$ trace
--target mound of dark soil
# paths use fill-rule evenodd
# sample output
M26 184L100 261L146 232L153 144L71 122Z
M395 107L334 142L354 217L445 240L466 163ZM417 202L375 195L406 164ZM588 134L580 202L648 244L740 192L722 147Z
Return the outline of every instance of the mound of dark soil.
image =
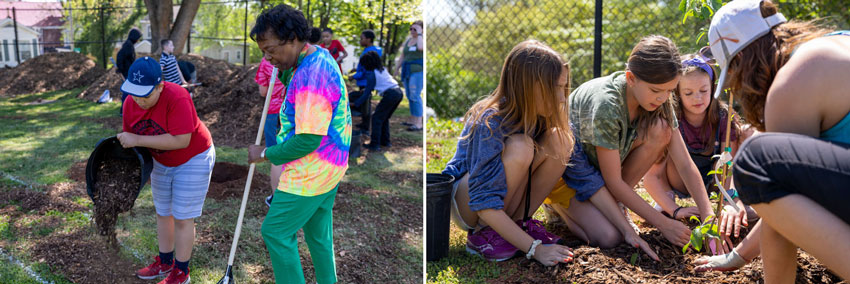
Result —
M141 280L134 275L139 266L123 258L119 255L105 243L99 241L97 237L92 237L86 230L79 230L66 234L54 234L37 241L31 253L34 259L48 264L52 271L58 272L72 282L77 283L150 283L150 281Z
M139 191L139 178L141 174L141 168L138 160L111 159L104 159L98 166L99 169L96 175L93 190L94 216L99 235L110 236L114 235L118 214L125 212L132 208Z
M14 95L71 89L88 86L104 74L105 70L97 65L94 61L82 54L71 52L47 53L23 62L19 65L11 69L5 70L0 77L0 95Z
M113 100L120 101L121 95L120 87L123 82L122 74L116 73L116 69L114 67L106 71L100 77L93 81L91 85L77 96L87 100L97 101L104 91L108 89Z
M236 198L242 198L249 168L246 166L225 162L216 162L214 166L207 195L209 197L218 200L222 200ZM254 175L252 179L250 195L248 196L252 198L259 198L267 196L271 191L271 187L269 183L269 176L259 172L255 169Z

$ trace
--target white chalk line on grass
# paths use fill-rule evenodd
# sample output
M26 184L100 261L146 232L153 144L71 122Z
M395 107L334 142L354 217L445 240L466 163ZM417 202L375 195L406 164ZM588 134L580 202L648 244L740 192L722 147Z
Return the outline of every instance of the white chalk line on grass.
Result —
M25 186L29 189L33 189L33 185L23 180L5 172L0 171L0 175L10 180Z
M1 256L7 259L11 262L22 268L32 278L38 282L44 284L52 284L55 282L50 281L46 281L43 279L34 271L31 268L15 258L11 254L7 254L1 247L0 249L0 256Z

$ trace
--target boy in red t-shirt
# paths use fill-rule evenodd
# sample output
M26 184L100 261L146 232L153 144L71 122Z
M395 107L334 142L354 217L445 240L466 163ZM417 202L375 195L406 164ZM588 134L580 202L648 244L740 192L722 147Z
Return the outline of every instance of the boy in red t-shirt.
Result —
M341 67L341 63L348 55L347 51L338 40L333 39L333 30L329 28L324 28L322 32L322 40L321 47L327 49L338 64L340 71L344 73L343 69ZM342 56L339 54L342 53Z
M152 196L157 216L157 236L160 253L150 265L137 271L137 277L144 279L152 279L168 275L160 284L190 283L188 264L194 242L194 218L200 217L215 160L215 151L209 131L199 119L192 101L187 91L178 85L163 81L159 62L149 57L142 57L131 65L127 78L121 87L122 92L129 94L133 100L126 100L123 106L123 132L116 136L124 147L148 147L154 159L154 169L151 175Z

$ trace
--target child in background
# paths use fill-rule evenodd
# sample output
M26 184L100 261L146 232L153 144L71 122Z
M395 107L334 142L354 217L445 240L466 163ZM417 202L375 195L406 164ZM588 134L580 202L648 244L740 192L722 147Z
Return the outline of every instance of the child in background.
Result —
M382 48L373 44L375 37L375 33L371 30L364 30L361 34L360 41L360 45L365 48L361 54L360 62L358 62L355 73L349 78L356 80L356 84L361 89L349 93L349 97L351 101L358 101L358 103L351 108L357 110L357 114L353 111L353 116L361 116L361 124L357 127L364 133L369 133L371 116L371 93L364 92L367 82L364 74L366 70L363 68L362 61L363 56L370 51L374 51L379 55L379 60L382 55ZM370 103L359 103L360 99L363 95L368 96L363 100Z
M423 25L422 21L416 21L411 26L409 35L400 49L396 64L396 70L395 74L401 74L402 83L405 88L405 93L408 99L411 116L404 125L409 126L407 131L421 131L423 128L423 120L422 120L424 109L421 93L424 88L424 46Z
M313 45L319 46L320 42L322 39L322 31L320 28L314 27L310 29L310 32L308 42Z
M726 128L729 110L727 105L712 97L716 88L714 70L705 60L694 54L683 56L681 77L673 99L677 102L676 112L680 131L691 159L697 167L707 189L716 190L714 175L707 174L714 169L716 159L712 162L712 156L721 154L726 135ZM681 177L669 157L655 164L644 178L645 187L656 203L655 209L675 219L687 219L689 214L681 214L681 210L692 210L687 207L679 207L675 201L676 197L683 198L689 197ZM736 212L730 207L721 214L719 230L727 239L726 246L718 247L718 253L731 252L732 242L728 239L733 230L727 230L727 225L734 229L736 237L740 234L740 225L747 226L749 220L755 221L757 216L750 207L745 211ZM752 135L752 131L742 131L738 119L733 119L731 126L730 141L731 152L733 156L737 153L740 143ZM735 191L730 189L729 194L735 198L738 208L746 208L737 198ZM724 183L727 190L731 185L731 174ZM724 204L728 202L724 199Z
M186 85L187 83L186 77L178 67L178 63L176 57L172 54L174 49L173 42L169 39L161 40L162 53L159 62L161 66L164 80L178 85Z
M322 40L321 47L327 49L336 61L341 72L342 72L341 63L348 55L347 51L339 41L333 38L334 34L332 29L328 28L324 28L322 31Z
M271 147L277 144L276 137L280 129L280 121L279 114L283 100L282 93L286 86L277 78L275 78L275 83L272 95L270 101L264 128L264 139L266 147ZM270 84L271 74L274 67L263 57L256 73L255 80L259 86L259 92L262 97L266 96L268 92L268 88ZM270 168L270 185L272 185L272 194L278 186L282 169L281 166L272 164ZM265 204L269 207L273 199L274 193L265 198ZM284 73L284 70L278 70L279 74Z
M150 265L137 271L136 275L142 279L153 279L168 275L160 284L189 283L189 262L195 238L194 219L201 215L215 160L215 150L210 133L198 117L193 103L187 91L178 85L168 82L162 82L162 72L160 64L150 57L142 57L131 65L128 76L120 89L131 96L133 100L127 100L124 105L123 132L116 136L124 147L146 147L150 149L154 162L154 168L151 174L151 191L157 217L157 239L159 247L159 254Z
M442 172L455 177L452 195L452 213L456 225L467 231L467 251L493 261L507 260L520 252L529 259L533 258L547 266L572 261L573 254L568 247L557 244L560 238L546 231L540 222L529 218L541 204L565 170L573 145L573 138L569 129L566 104L566 91L569 87L568 69L558 53L542 43L530 39L514 47L506 58L503 66L499 85L489 96L476 103L465 116L466 123L458 142L456 153Z
M361 57L361 63L364 69L364 76L367 82L363 92L370 95L373 89L377 91L382 97L376 108L372 122L371 141L366 147L371 150L380 151L382 146L387 147L391 146L389 120L403 98L403 94L397 83L382 64L380 55L375 51L369 51ZM362 104L371 103L366 100L371 96L361 96L359 101L355 104Z
M606 187L616 199L658 228L664 237L676 246L684 246L690 239L690 229L679 221L667 218L655 210L634 191L634 187L656 161L668 155L698 207L677 214L700 215L704 220L713 214L704 185L697 169L691 161L681 135L676 129L678 125L671 96L677 86L680 77L681 61L675 44L664 36L649 36L644 38L633 48L625 71L616 72L608 76L594 79L579 86L570 96L570 120L577 123L577 143L582 143L582 147L591 164L601 172Z

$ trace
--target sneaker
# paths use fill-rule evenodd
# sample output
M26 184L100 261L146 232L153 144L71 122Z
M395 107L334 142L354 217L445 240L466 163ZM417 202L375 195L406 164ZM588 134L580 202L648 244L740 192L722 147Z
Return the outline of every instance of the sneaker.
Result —
M467 252L475 255L479 255L490 261L501 261L509 259L515 256L519 250L503 238L489 226L474 233L468 232L466 248Z
M136 274L139 278L147 280L153 279L165 276L174 269L174 262L170 265L166 265L162 263L159 256L156 256L154 262L148 266L137 271Z
M168 277L158 283L159 284L186 284L190 283L190 278L188 274L179 269L175 267L168 276Z
M517 221L518 225L526 228L526 232L533 238L537 240L541 240L543 244L554 244L558 243L561 239L560 237L547 231L540 220L530 219L523 224L523 221Z
M264 200L265 204L270 208L273 198L273 195L271 195L267 196Z

